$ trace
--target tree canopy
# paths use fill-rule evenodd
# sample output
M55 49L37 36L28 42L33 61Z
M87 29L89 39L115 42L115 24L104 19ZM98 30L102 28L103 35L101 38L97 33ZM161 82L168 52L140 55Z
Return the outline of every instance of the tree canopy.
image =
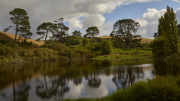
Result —
M54 36L55 37L58 39L59 39L60 42L63 43L63 38L69 34L67 32L69 31L69 27L65 26L63 22L63 19L65 18L61 18L56 20L55 21L54 27L55 26L56 26L54 30L55 31ZM61 22L58 22L59 21Z
M99 36L99 29L97 27L93 26L94 27L89 27L86 31L86 35L83 35L87 37L88 37L88 36L94 39L98 34Z
M113 26L113 30L111 34L112 37L114 33L115 38L116 37L118 37L122 39L122 43L123 41L129 49L130 42L131 43L135 42L134 41L133 37L134 38L141 37L140 35L135 35L135 34L139 28L140 26L140 24L139 23L134 21L133 19L122 19L124 20L120 20L116 22Z
M180 36L180 24L177 25L178 29L178 36Z
M43 36L38 39L44 38L45 35L45 42L46 44L46 40L48 36L48 32L49 32L53 33L53 29L56 27L50 22L46 22L42 23L41 25L39 25L37 29L37 33L38 35L42 35Z
M167 7L166 11L167 10L164 15L165 16L161 16L160 20L159 18L158 33L158 38L156 38L153 42L152 48L153 56L157 56L155 57L159 58L167 56L174 54L178 52L178 29L177 24L176 15L173 10L173 9L168 6ZM163 49L163 53L162 51Z
M78 37L82 37L81 36L82 33L80 31L74 30L76 31L72 32L74 36Z
M32 37L32 33L30 32L31 26L30 26L28 13L23 9L19 8L15 8L14 10L9 12L10 16L11 14L12 16L10 19L15 26L10 26L4 30L5 32L9 30L10 28L14 27L15 29L15 43L16 41L17 34L20 34L18 35L26 38L30 38L31 35Z

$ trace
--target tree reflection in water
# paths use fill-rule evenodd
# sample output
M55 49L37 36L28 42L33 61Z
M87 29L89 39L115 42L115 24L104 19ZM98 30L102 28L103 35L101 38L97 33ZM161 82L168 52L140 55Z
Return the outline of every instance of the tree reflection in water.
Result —
M78 78L73 79L73 83L77 86L81 84L82 82L82 78L78 77Z
M129 86L133 85L136 79L139 80L139 79L143 79L144 77L144 73L142 68L136 68L128 67L125 71L124 67L122 70L121 68L116 71L113 78L112 79L112 80L115 84L117 88L117 89L126 88Z
M87 82L88 80L88 85L92 88L98 88L100 86L101 82L101 78L97 76L99 75L94 73L96 72L94 71L92 75L90 75L87 77L86 78Z
M5 99L9 101L9 100L12 101L28 101L29 93L29 91L31 87L29 84L29 80L28 82L23 81L23 83L20 83L16 84L16 85L15 87L15 83L13 79L13 87L12 91L13 89L12 94L8 95L3 93L1 96Z
M53 100L63 100L63 97L65 93L69 91L69 88L66 83L66 78L60 77L56 77L52 78L51 82L46 83L48 82L47 81L45 75L44 76L44 81L41 81L37 80L38 84L36 87L36 95L40 97L40 98L44 100L47 99L51 99L52 97L56 98ZM49 84L51 86L46 85Z

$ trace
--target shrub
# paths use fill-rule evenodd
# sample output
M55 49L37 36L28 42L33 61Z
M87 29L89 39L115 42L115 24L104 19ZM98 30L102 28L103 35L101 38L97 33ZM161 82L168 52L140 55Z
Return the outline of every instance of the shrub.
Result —
M85 38L85 40L84 38L82 42L83 44L84 47L87 43L88 45L88 40Z
M166 55L164 51L163 42L164 44L165 40L162 36L160 37L159 37L153 40L153 43L151 45L152 49L153 57L157 59L163 59L167 56Z
M104 40L101 44L101 48L102 54L110 54L112 51L112 47L111 43L107 40Z
M9 41L4 40L0 39L0 43L3 44L9 43Z

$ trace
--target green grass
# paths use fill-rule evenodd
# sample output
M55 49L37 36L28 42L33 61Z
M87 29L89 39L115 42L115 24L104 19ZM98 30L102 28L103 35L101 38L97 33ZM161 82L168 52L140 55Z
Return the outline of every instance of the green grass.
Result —
M151 58L152 56L152 52L150 48L137 48L138 55L137 53L136 55L132 53L137 51L135 50L137 49L133 49L121 48L114 48L112 52L113 53L111 53L108 55L99 55L101 54L97 55L96 56L96 57L92 59L112 59L116 58L121 59L136 59L139 58L137 59ZM122 54L118 54L118 53L122 53ZM124 54L125 52L126 54L125 56Z
M180 99L180 77L168 76L164 77L162 76L158 76L152 80L142 81L136 83L132 86L127 89L120 89L113 93L105 97L101 98L92 99L88 98L81 98L73 100L71 99L67 99L64 101L179 101Z

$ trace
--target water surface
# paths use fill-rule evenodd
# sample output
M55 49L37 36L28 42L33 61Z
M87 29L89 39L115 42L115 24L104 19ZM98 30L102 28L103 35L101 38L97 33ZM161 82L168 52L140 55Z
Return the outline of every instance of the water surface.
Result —
M97 98L101 97L106 96L110 94L118 89L125 89L132 85L136 82L140 80L145 80L154 78L157 75L178 75L180 72L180 65L162 63L160 62L154 62L151 60L138 60L97 60L75 61L48 62L47 62L16 64L0 65L0 101L45 101L43 100L50 101L60 101L67 98L75 99L80 97L91 98Z

